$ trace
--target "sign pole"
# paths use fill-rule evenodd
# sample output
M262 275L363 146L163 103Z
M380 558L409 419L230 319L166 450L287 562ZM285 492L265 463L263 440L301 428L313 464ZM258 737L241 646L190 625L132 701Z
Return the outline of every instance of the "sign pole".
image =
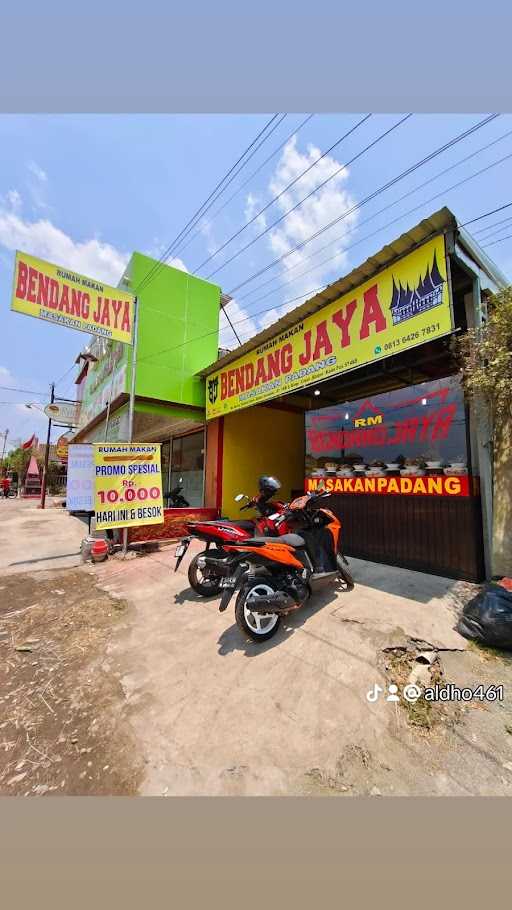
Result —
M9 429L6 429L3 435L4 438L3 445L2 455L1 464L3 468L4 462L5 453L7 438L9 433Z
M129 411L128 434L128 444L133 441L134 408L135 402L136 380L137 351L138 349L138 308L139 304L137 296L134 300L134 318L133 333L134 331L132 354L131 386L130 390ZM126 556L128 545L128 528L123 528L123 557Z
M50 439L52 421L49 417L48 422L47 438L46 442L43 475L41 490L41 497L40 508L43 509L45 508L47 477L49 459ZM50 404L54 403L55 384L52 382L50 387L51 391Z

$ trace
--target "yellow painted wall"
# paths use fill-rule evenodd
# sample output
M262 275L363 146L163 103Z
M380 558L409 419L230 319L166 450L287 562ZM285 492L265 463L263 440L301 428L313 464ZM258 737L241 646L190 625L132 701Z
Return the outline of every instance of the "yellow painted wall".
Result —
M252 496L257 490L257 480L263 474L276 476L282 483L278 496L284 500L289 500L292 489L303 489L304 481L304 414L262 406L253 406L225 416L224 422L222 495L222 514L229 517L250 517L252 513L240 513L238 504L234 502L234 497L239 491Z

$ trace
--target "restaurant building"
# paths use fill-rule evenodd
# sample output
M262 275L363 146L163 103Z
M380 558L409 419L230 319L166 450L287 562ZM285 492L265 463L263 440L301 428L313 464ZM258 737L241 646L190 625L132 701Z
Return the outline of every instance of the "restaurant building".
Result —
M327 504L341 517L344 548L348 555L476 582L492 575L493 484L488 425L464 397L459 366L453 353L453 337L485 322L488 297L509 282L445 207L393 241L356 268L238 348L199 372L206 378L206 451L205 504L235 518L238 512L234 494L254 491L256 479L262 473L276 474L283 483L283 499L306 490L324 489L333 494Z
M135 251L118 286L137 295L138 305L137 347L133 439L139 442L160 442L161 448L164 507L171 504L170 492L179 487L189 516L213 517L217 512L204 509L205 465L205 386L198 372L218 356L218 338L221 295L219 287ZM77 399L80 403L79 426L73 438L74 443L127 441L128 437L129 403L132 374L132 346L94 336L77 358ZM183 510L177 526L174 514L166 510L166 528L159 528L159 537L170 537L183 530ZM151 536L156 526L130 530L131 540Z

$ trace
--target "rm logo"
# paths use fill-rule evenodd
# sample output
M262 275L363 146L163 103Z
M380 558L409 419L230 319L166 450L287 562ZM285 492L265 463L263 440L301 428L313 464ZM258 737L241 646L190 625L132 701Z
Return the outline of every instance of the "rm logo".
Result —
M366 427L378 425L383 422L383 418L382 414L378 414L374 416L370 416L366 418L360 418L354 419L354 427Z

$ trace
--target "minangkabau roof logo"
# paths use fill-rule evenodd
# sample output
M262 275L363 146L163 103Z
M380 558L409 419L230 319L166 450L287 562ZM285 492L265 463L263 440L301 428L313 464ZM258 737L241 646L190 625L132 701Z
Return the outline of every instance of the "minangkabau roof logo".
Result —
M436 259L436 254L434 254L432 269L428 268L424 278L420 280L416 288L410 289L409 284L404 288L401 283L397 286L393 277L393 290L390 308L394 325L399 324L415 316L434 308L442 303L443 295L443 285L445 281L439 271Z

